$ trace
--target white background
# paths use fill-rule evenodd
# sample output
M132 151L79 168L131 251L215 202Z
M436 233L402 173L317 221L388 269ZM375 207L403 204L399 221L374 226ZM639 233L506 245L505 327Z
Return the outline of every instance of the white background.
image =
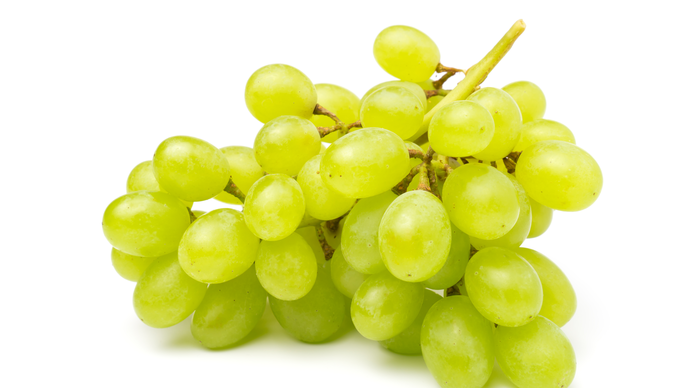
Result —
M688 260L688 130L688 32L681 2L593 2L525 4L447 1L249 2L111 1L14 1L0 4L0 140L2 225L0 267L2 386L145 386L185 386L414 387L437 387L420 357L399 357L360 337L352 328L327 345L305 345L287 336L268 312L248 341L226 351L206 351L192 339L187 321L166 330L149 329L138 320L130 304L134 284L120 278L111 267L108 244L100 229L101 214L110 201L124 193L127 174L137 163L149 159L160 141L172 135L194 135L219 146L250 145L261 126L247 111L243 98L245 82L254 70L269 63L286 63L301 69L315 83L336 83L361 96L372 85L392 78L377 66L371 50L377 32L392 24L414 25L432 37L441 49L443 64L466 68L479 60L517 19L525 19L527 30L483 85L500 87L523 78L539 84L548 98L546 117L560 121L572 129L579 145L590 152L601 165L606 180L599 201L583 212L556 214L551 229L541 237L524 243L554 259L569 276L578 294L579 312L564 329L578 354L578 372L572 387L657 387L688 386ZM489 387L513 387L498 370L490 379ZM212 201L195 205L195 209L211 210L222 206Z

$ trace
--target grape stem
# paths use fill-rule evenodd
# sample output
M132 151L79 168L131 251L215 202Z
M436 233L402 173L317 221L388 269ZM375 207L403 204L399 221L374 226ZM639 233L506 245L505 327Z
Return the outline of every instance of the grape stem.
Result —
M414 149L408 149L408 153L410 158L414 158L423 159L425 155L423 151L418 150Z
M341 216L335 219L327 221L325 223L326 228L333 233L337 233L339 226L339 222L349 214L349 210L348 212Z
M431 188L430 183L429 175L426 163L423 163L419 166L421 166L420 171L420 177L419 184L417 188L417 190L421 190L425 191L432 192Z
M334 249L329 245L325 238L325 237L322 225L318 225L320 226L316 226L316 230L318 239L324 254L325 258L327 261L331 259L334 253Z
M361 121L357 121L353 123L345 125L335 114L324 107L318 104L317 103L314 109L313 114L318 115L323 115L328 117L332 119L335 123L335 125L331 127L316 127L319 133L322 138L326 136L331 133L340 131L344 134L348 133L349 130L353 128L361 128L362 126Z
M424 154L423 162L426 172L429 183L430 192L440 199L442 199L438 190L438 184L435 170L432 165L433 157L436 153L434 151L431 146L429 146L425 155ZM420 183L421 185L421 178Z
M399 183L395 186L392 190L395 194L400 195L406 192L409 185L412 181L416 175L420 173L421 163L412 168L409 174Z
M515 171L516 164L521 154L521 152L511 152L509 155L503 158L503 161L506 167L508 173L513 174Z
M446 95L451 91L443 89L438 89L436 90L426 90L424 91L427 98L427 99L434 96L444 96Z
M230 179L224 190L226 192L232 195L238 199L243 203L245 202L245 196L235 183L233 181L231 177Z
M462 73L466 75L467 71L463 70L445 66L439 63L436 69L436 73L446 73L442 77L432 83L435 89L441 89L443 85L449 78L458 73Z

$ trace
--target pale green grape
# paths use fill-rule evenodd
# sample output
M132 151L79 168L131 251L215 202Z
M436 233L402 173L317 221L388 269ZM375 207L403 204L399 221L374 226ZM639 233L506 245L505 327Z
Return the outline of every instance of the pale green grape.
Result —
M420 86L423 90L434 90L436 89L434 85L433 84L434 81L431 79L427 79L427 80L419 82L416 82L416 84Z
M303 194L299 185L295 180L286 175L280 174L270 174L259 179L250 189L246 196L244 210L245 220L250 231L263 240L275 241L285 238L294 232L300 224L305 212L305 203Z
M343 227L341 245L343 256L350 266L360 273L369 274L379 273L385 269L379 250L378 237L379 226L386 210L397 197L393 192L387 191L374 197L363 199L357 202L348 215Z
M441 296L429 290L424 290L424 300L422 306L413 323L409 326L401 333L389 339L380 342L383 347L395 353L407 355L416 355L422 353L420 339L421 328L425 317L430 308L437 302L442 299Z
M426 110L426 100L423 104L417 96L406 88L397 86L388 86L377 90L362 101L360 113L361 120L364 127L378 127L387 129L395 133L404 139L409 138L418 131L423 121Z
M311 290L317 276L317 264L313 251L307 242L298 234L293 234L279 241L269 241L265 240L260 243L258 255L256 261L256 272L263 288L271 295L282 300L295 300L303 297Z
M511 381L519 388L545 388L550 387L567 388L573 380L576 370L576 357L571 343L559 327L540 315L532 322L523 326L514 328L498 326L494 333L494 339L496 358L502 370Z
M445 96L437 95L431 97L427 99L427 106L426 113L427 113L433 109L440 101L444 99ZM420 131L419 131L414 135L418 135L420 136L424 133L420 133ZM412 138L416 138L419 136L412 136Z
M345 124L349 124L359 120L360 100L354 93L342 87L331 84L316 84L317 100L318 104L332 112ZM330 127L336 124L334 121L325 115L314 115L309 119L316 127ZM340 136L340 132L336 131L322 138L322 142L332 143Z
M537 316L542 305L543 293L539 277L530 264L523 258L513 251L497 247L488 247L478 251L468 263L465 274L465 283L468 294L473 304L481 314L492 322L502 326L517 327L532 321Z
M587 208L599 197L603 184L603 178L601 170L594 158L585 151L574 145L563 141L551 140L537 143L525 149L518 160L515 173L518 180L524 187L528 195L536 201L550 208L563 211L578 211Z
M514 186L504 174L489 166L477 163L469 163L456 168L448 177L443 188L442 196L444 204L452 222L461 230L471 236L486 239L496 239L508 233L516 223L519 216L520 208L517 194Z
M451 223L451 242L450 251L447 259L443 267L433 276L422 283L425 287L437 290L441 290L446 289L458 283L464 274L469 259L470 251L470 239L468 235L461 231Z
M369 275L358 272L348 264L348 262L344 259L341 248L337 247L330 261L331 265L331 276L333 283L338 290L349 299L353 298L354 294L359 287L369 276Z
M210 285L201 303L195 311L191 325L191 331L194 338L207 348L221 348L234 344L248 335L257 325L265 310L267 294L258 281L254 268L251 267L241 275L227 282Z
M254 147L256 159L259 165L268 173L281 173L292 176L297 175L300 170L307 160L320 153L321 147L321 140L320 135L314 124L308 120L295 116L280 116L270 121L264 125L255 138Z
M575 292L570 282L566 276L557 265L542 254L534 250L526 248L519 248L515 251L531 264L538 275L542 285L543 291L543 303L539 315L544 316L560 327L564 326L574 315L577 307L577 300Z
M182 321L196 309L203 299L208 285L196 281L188 276L182 269L179 264L177 252L173 252L157 259L148 267L136 285L133 298L134 308L137 315L144 323L152 327L161 328L172 326Z
M206 283L223 283L235 278L243 273L252 265L256 258L260 240L247 228L243 214L233 209L217 209L196 220L185 232L179 246L179 258L181 267L189 276L198 281Z
M553 209L552 209L540 204L530 197L530 205L532 213L532 221L529 233L528 238L534 238L539 236L543 234L549 227L552 221L553 215Z
M355 328L366 338L376 341L381 341L389 339L399 334L413 323L422 306L424 298L424 289L420 284L405 282L396 278L386 271L368 277L357 290L354 295L351 306L351 315Z
M430 192L419 190L415 190L401 195L388 207L380 223L378 236L379 240L379 249L386 268L397 278L409 282L420 282L428 279L436 274L444 265L450 252L451 240L451 230L450 221L441 201Z
M227 160L221 151L206 141L188 136L176 136L164 140L158 147L153 158L153 166L155 177L162 189L183 200L193 202L207 200L222 192L230 179L231 171Z
M430 143L434 150L443 155L461 157L477 154L486 148L492 140L495 131L493 118L489 111L477 102L464 100L454 102L443 107L434 115L429 125L428 134Z
M308 226L306 227L302 227L296 230L296 234L297 233L304 238L311 248L315 256L318 265L322 265L326 263L325 256L322 248L320 244L316 230L315 226Z
M198 218L207 213L206 211L198 210L193 210L192 212L196 218Z
M419 101L427 111L427 101L426 94L424 90L419 84L411 82L396 80L393 81L387 81L379 84L373 87L366 92L363 96L361 100L363 102L373 93L383 88L391 86L402 87L408 90L418 97Z
M319 267L315 282L309 292L302 298L290 301L281 300L269 295L269 300L272 312L281 326L298 340L309 343L323 342L336 333L343 323L346 311L346 298L336 289L326 268Z
M501 88L513 98L519 107L522 117L522 122L525 123L530 122L534 120L541 119L544 115L546 107L546 100L543 91L534 83L527 81L518 81L507 85Z
M230 146L219 149L225 156L229 164L231 173L231 177L234 182L242 193L246 194L253 184L264 175L264 172L256 160L254 149L242 146ZM243 204L240 200L227 192L223 191L214 198L225 203L234 204Z
M293 115L308 119L312 116L317 100L317 92L314 86L307 76L297 69L291 66L282 64L271 64L263 67L254 72L247 82L245 90L245 100L247 107L253 116L264 124L277 117L285 115Z
M297 177L297 181L301 188L305 199L306 211L316 219L325 220L331 220L339 217L346 213L355 203L355 198L348 198L337 192L332 190L326 186L320 172L320 164L322 159L322 155L316 155L305 163Z
M111 262L117 273L123 278L135 282L139 280L144 272L153 261L157 259L157 257L141 257L128 254L120 251L115 248L112 248L111 253Z
M492 324L479 313L466 296L452 296L443 299L434 304L426 315L421 330L421 344L422 352L426 365L438 383L445 388L479 388L484 386L493 371L494 357L492 334Z
M576 144L573 133L564 125L556 121L543 119L538 119L527 123L522 126L520 137L518 142L512 151L519 152L532 145L541 141L550 140L558 140Z
M365 128L351 133L334 142L326 151L322 159L320 170L324 181L328 187L348 197L355 198L362 198L371 197L389 190L409 173L408 165L409 155L404 143L401 138L392 132L379 128Z
M427 80L435 71L440 59L440 51L432 39L422 32L412 27L399 25L389 27L380 32L374 43L374 55L378 63L386 72L399 79L412 82L421 82Z
M154 175L152 161L145 161L137 165L130 173L127 180L126 191L128 193L144 190L151 191L160 191L160 187Z
M176 198L169 194L161 192L137 191L122 196L113 201L105 210L102 222L103 233L112 246L125 253L132 255L146 257L158 257L177 250L180 239L190 223L190 218L187 208Z
M473 155L476 159L487 161L495 161L501 159L509 154L517 143L519 139L522 121L521 114L518 106L509 94L502 90L490 87L486 87L477 91L468 97L468 100L474 101L480 104L489 111L494 121L495 131L490 143L485 149Z

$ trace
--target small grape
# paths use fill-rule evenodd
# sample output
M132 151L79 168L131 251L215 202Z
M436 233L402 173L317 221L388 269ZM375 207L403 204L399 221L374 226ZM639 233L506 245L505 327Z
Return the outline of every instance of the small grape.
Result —
M128 193L144 190L151 191L160 191L160 187L154 175L152 161L145 161L137 165L130 173L127 180L126 191Z
M383 30L377 37L374 44L374 55L379 65L391 75L404 81L419 82L427 80L435 71L440 59L440 53L438 47L426 34L412 27L398 25L389 27Z
M280 173L292 176L297 175L305 162L320 152L321 148L321 140L320 135L314 124L308 120L295 116L280 116L270 121L263 126L255 138L254 145L256 160L263 170L269 173Z
M305 211L305 203L303 194L299 185L295 180L284 174L271 174L258 179L246 195L244 213L246 223L252 233L263 240L275 241L285 238L295 231L303 218Z
M528 238L534 238L539 236L543 234L549 227L552 221L553 215L553 209L552 209L540 204L530 197L530 206L532 214L532 221L529 233Z
M279 241L261 241L256 262L256 270L259 281L265 290L274 297L283 300L296 300L305 296L312 288L317 276L317 265L315 257L309 244L298 234L293 234Z
M141 257L128 254L120 251L115 248L112 248L111 253L111 262L117 273L124 279L136 282L140 279L143 274L148 267L158 257Z
M534 83L527 81L518 81L507 85L501 88L513 98L519 107L522 117L522 122L524 123L543 118L546 107L546 100L543 91Z
M317 102L317 93L315 87L306 75L292 66L281 64L271 64L263 67L254 72L247 82L245 90L245 100L247 107L253 116L261 122L266 123L280 116L291 115L309 119L312 115Z

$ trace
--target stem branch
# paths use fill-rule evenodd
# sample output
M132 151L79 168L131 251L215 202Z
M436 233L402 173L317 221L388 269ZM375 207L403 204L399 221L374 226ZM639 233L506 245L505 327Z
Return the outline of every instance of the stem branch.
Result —
M233 182L232 178L231 178L225 188L224 191L234 196L240 200L243 204L245 201L245 196L235 183Z

